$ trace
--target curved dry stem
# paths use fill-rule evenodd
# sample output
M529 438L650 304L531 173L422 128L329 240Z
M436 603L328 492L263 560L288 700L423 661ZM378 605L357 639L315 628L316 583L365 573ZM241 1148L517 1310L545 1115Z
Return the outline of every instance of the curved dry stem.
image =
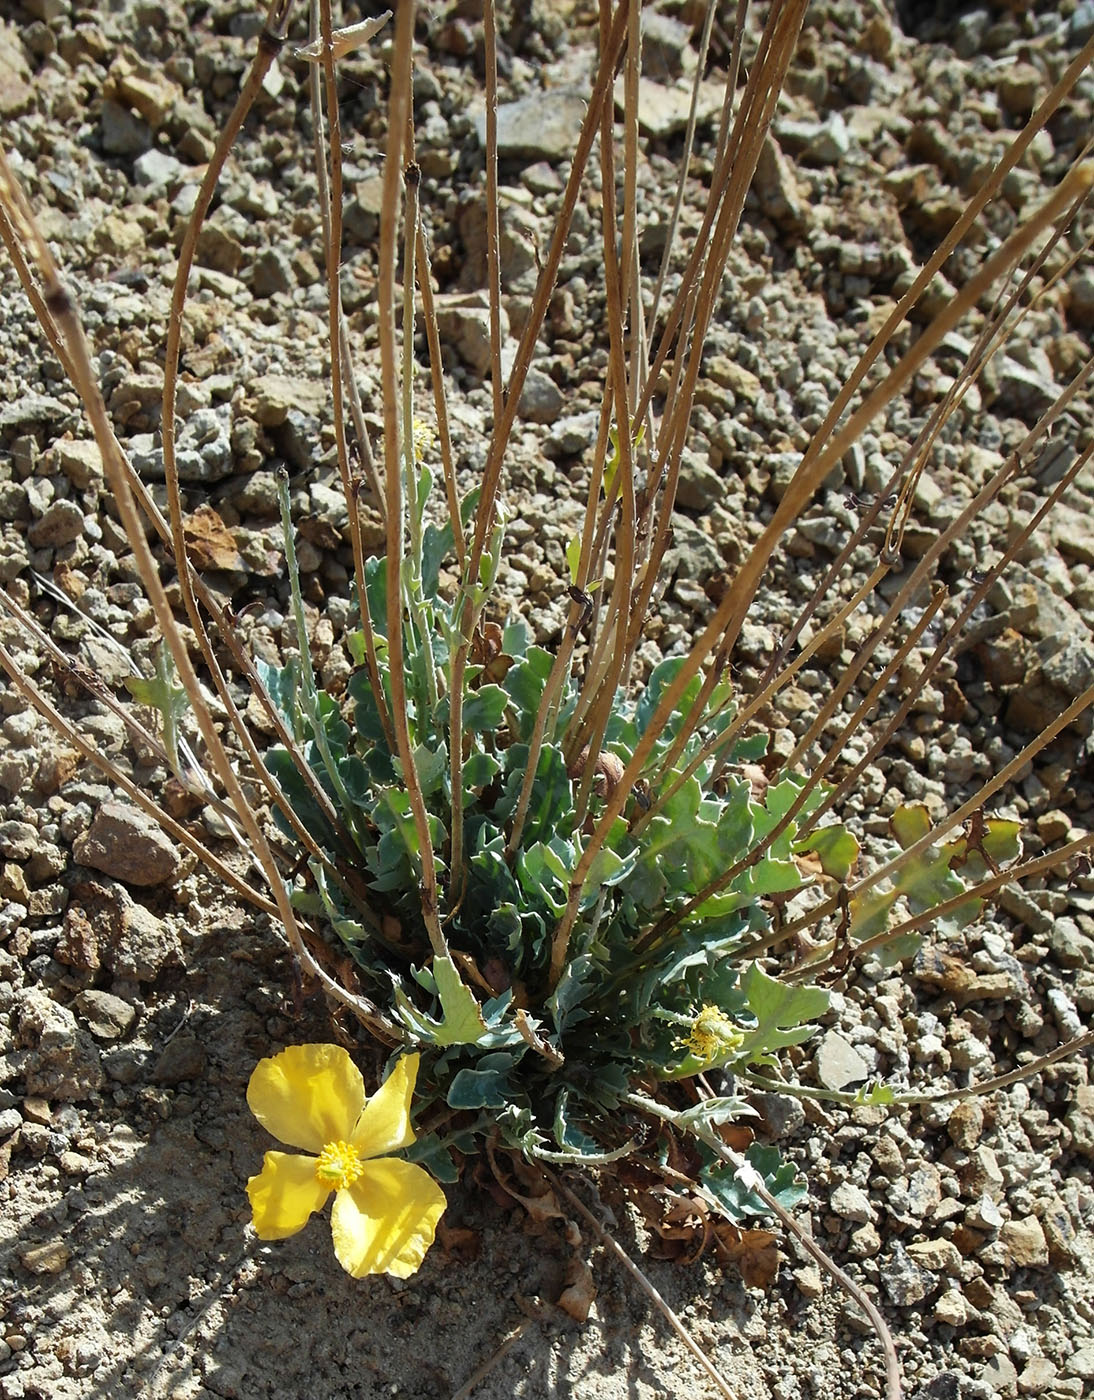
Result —
M706 640L716 625L720 633L719 656L729 657L768 563L781 537L802 512L834 466L880 412L902 391L947 335L991 287L1020 261L1034 241L1094 185L1094 168L1089 164L1071 169L1038 210L997 249L926 328L879 385L868 394L862 404L812 457L807 452L770 522L738 572L726 596L677 679L696 674L708 652ZM710 670L668 753L673 762L702 716L721 669L716 663Z
M173 840L193 854L226 884L249 903L265 913L276 917L278 911L275 904L249 885L152 799L144 788L135 783L80 733L54 705L32 679L24 673L9 650L0 643L0 663L15 687L52 728L100 770L104 775ZM91 685L91 679L69 667L70 673L100 698Z
M325 972L306 948L284 883L271 848L235 772L204 698L180 628L176 624L145 535L127 475L127 464L113 434L91 361L88 343L74 305L4 154L0 149L0 201L19 213L18 228L42 283L46 308L56 323L71 355L74 385L84 404L101 457L108 486L113 493L135 562L161 634L166 641L181 683L189 695L194 715L215 772L249 841L271 890L289 943L297 958L334 998L353 1011L366 1024L393 1033L379 1010L365 998L351 994Z
M1001 187L1006 177L1022 160L1034 139L1054 114L1094 58L1094 40L1093 36L1083 47L1031 116L1000 161L992 170L880 328L833 403L805 455L799 469L804 469L831 434L869 372L906 316ZM777 670L797 638L806 618L802 616L784 639L768 671Z
M722 1160L733 1167L740 1180L756 1194L794 1237L802 1249L832 1277L839 1286L865 1313L877 1334L883 1348L886 1371L886 1400L901 1400L902 1392L899 1363L890 1330L872 1300L801 1228L789 1213L767 1189L759 1174L742 1155L730 1148L714 1130L693 1121L683 1129L698 1137ZM644 1094L631 1093L624 1096L624 1101L646 1113L673 1125L679 1117L675 1112ZM710 1203L719 1208L716 1198L709 1197Z
M655 1286L579 1197L548 1167L539 1162L539 1167L553 1187L584 1220L601 1242L655 1306L725 1400L739 1400L687 1329L675 1311Z
M400 458L400 417L402 406L395 318L397 235L406 133L410 107L414 15L416 7L412 0L406 0L397 12L388 121L388 142L384 161L377 284L384 426L385 489L387 504L387 555L386 559L388 668L395 744L418 839L421 874L421 904L423 919L435 956L447 956L447 945L439 917L436 867L429 822L410 737L404 663L402 570L406 507ZM362 594L362 612L368 603Z

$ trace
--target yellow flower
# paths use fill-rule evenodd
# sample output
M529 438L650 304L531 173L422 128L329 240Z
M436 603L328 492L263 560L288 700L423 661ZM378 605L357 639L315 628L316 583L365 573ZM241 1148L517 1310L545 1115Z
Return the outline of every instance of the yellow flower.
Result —
M743 1043L743 1033L718 1006L709 1003L704 1005L695 1017L689 1034L683 1043L694 1057L705 1064L710 1065L727 1057Z
M256 1233L263 1240L283 1239L298 1232L334 1191L331 1221L335 1253L346 1272L358 1278L384 1271L402 1279L416 1272L434 1238L436 1224L447 1203L442 1191L422 1167L385 1155L401 1150L416 1140L408 1115L419 1062L418 1054L401 1057L385 1084L367 1100L362 1076L346 1051L337 1045L309 1044L290 1047L258 1064L248 1084L247 1103L258 1120L278 1141L316 1155L306 1157L275 1151L266 1152L262 1171L247 1182Z

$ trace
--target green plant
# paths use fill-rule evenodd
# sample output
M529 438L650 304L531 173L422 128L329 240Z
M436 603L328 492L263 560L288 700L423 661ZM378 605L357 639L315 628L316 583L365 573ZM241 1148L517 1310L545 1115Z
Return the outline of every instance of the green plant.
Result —
M487 5L486 174L493 428L481 481L461 493L449 437L445 381L409 126L414 6L400 6L394 29L377 289L384 434L374 476L386 530L385 554L368 559L362 542L350 426L361 462L375 461L356 394L339 291L341 154L334 72L338 44L328 3L313 7L313 92L327 264L334 429L349 517L358 626L347 641L356 667L344 696L325 693L314 676L286 482L281 509L299 655L280 668L253 661L239 645L233 621L188 559L175 456L175 397L189 267L223 162L288 20L287 6L271 5L266 38L209 169L181 251L165 371L163 442L170 522L156 510L111 430L71 302L8 165L0 164L2 231L58 357L81 391L170 659L132 692L163 715L162 740L127 720L184 784L210 796L175 740L185 695L217 787L268 881L269 896L228 872L235 889L281 919L300 964L385 1047L421 1051L419 1135L411 1154L444 1181L456 1179L460 1156L498 1142L532 1162L606 1165L636 1152L661 1163L687 1137L692 1184L735 1222L788 1207L798 1189L773 1148L736 1153L717 1130L749 1116L739 1087L715 1097L702 1076L714 1068L774 1088L780 1051L804 1042L828 998L815 980L873 954L906 959L927 923L961 928L1002 883L1043 872L1048 862L1021 860L1017 825L985 815L985 804L1094 700L1089 689L955 812L937 822L915 806L894 813L892 852L861 847L831 815L899 725L915 689L937 673L976 606L1091 456L1088 446L958 604L930 586L940 554L991 503L1090 380L1089 362L990 480L910 566L879 621L790 756L767 753L780 693L898 564L916 484L946 423L1024 310L1069 265L1059 237L1090 191L1090 170L1078 166L1036 212L1019 223L900 356L897 328L1092 57L1088 43L890 314L813 437L788 488L689 651L642 673L637 650L667 549L687 426L721 280L806 7L797 0L771 8L761 34L737 27L708 199L674 298L661 312L665 261L651 310L643 307L637 250L638 5L602 9L601 58L558 219L507 384L501 372L494 13ZM598 136L609 361L582 527L568 551L570 618L550 651L497 598L505 525L500 492L518 404ZM965 365L885 490L868 507L753 692L742 696L730 670L736 642L772 554L847 450L968 313L980 330ZM842 758L934 621L946 615L947 630L855 765ZM199 681L207 673L255 784L272 806L283 840L272 840L225 744ZM160 581L138 506L173 553L196 662ZM437 448L416 425L414 328L424 318ZM243 717L230 669L249 683L277 738L263 750ZM871 541L870 570L832 605L834 581L851 575L862 542ZM61 727L65 718L2 651L14 681ZM610 103L618 64L624 81L619 170ZM841 707L867 666L878 670L861 703ZM797 963L777 964L778 951L808 935ZM1085 836L1053 855L1057 863L1090 848ZM175 823L178 838L215 860L191 832ZM748 81L736 83L748 42Z

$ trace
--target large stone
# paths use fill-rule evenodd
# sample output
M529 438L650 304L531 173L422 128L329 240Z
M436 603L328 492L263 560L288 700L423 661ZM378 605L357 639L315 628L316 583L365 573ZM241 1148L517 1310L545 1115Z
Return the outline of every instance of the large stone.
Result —
M71 1011L55 1002L41 989L33 989L24 995L18 1018L18 1043L28 1050L24 1067L25 1089L29 1097L39 1096L48 1100L77 1101L92 1097L102 1084L103 1074L98 1052L90 1035L79 1028Z
M870 1077L871 1068L856 1048L836 1031L831 1030L826 1033L819 1046L816 1057L817 1074L821 1084L828 1089L841 1090L849 1085L864 1081Z
M75 886L55 952L58 961L90 972L104 967L118 977L150 982L167 966L178 962L180 957L179 939L173 927L132 898L121 883L88 880Z
M137 808L112 801L102 804L87 831L74 844L74 856L78 862L135 886L150 887L169 883L177 875L181 862L179 848L150 818Z
M586 113L587 95L563 87L514 102L500 104L497 113L498 154L502 158L522 158L555 162L572 157ZM483 112L475 118L475 128L480 144L485 146L486 118Z

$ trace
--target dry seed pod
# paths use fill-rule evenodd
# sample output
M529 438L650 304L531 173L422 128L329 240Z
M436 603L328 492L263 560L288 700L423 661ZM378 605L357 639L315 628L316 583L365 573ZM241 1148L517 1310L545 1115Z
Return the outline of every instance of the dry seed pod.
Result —
M612 752L600 751L594 767L593 791L599 797L607 799L611 798L623 777L625 765L619 757ZM578 779L583 776L589 755L589 748L585 747L578 755L568 769L568 776L572 779Z

